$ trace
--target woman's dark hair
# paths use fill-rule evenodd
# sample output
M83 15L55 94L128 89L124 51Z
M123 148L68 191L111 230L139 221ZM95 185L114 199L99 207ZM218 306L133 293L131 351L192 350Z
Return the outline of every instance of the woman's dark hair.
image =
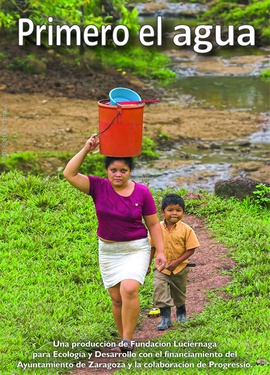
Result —
M182 206L183 211L185 211L185 203L182 197L177 194L175 194L171 193L171 194L166 195L162 200L161 208L163 212L167 206L171 204L177 205L178 204L181 208Z
M105 169L107 170L110 164L111 164L115 161L121 160L122 161L132 170L135 168L135 163L132 157L112 157L106 156L104 161Z

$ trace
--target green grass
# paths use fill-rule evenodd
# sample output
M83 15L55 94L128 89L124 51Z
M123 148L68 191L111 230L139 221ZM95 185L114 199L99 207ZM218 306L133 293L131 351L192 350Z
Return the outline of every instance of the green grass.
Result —
M24 176L20 171L0 174L1 225L0 230L0 296L1 302L0 338L0 375L29 374L57 374L69 372L69 368L37 368L24 370L17 367L19 362L34 364L58 363L72 366L87 354L82 345L115 340L117 333L112 319L110 299L102 284L98 266L96 229L97 223L91 198L77 191L65 181L57 177L49 178L30 175ZM154 342L157 347L138 348L135 358L124 361L125 367L116 374L125 374L132 369L132 374L159 374L167 372L174 374L222 374L228 366L251 366L227 370L232 374L269 374L269 366L262 364L269 360L269 273L270 269L269 254L269 210L246 201L225 200L209 195L204 200L187 201L187 210L207 219L209 228L218 240L231 249L230 256L238 263L231 273L233 278L223 291L228 298L223 299L213 290L208 296L209 303L203 312L187 323L186 328L167 332L162 338ZM150 274L141 290L141 309L152 308L152 278ZM172 355L186 355L181 358L165 357L166 351ZM163 193L157 192L155 198L158 203ZM68 357L53 356L55 350ZM167 367L160 368L152 366L160 362ZM78 343L78 347L72 348L72 343ZM183 367L174 368L176 364Z
M47 151L43 152L23 151L25 152L12 153L0 159L0 172L9 172L15 170L20 170L26 174L31 173L37 175L48 175L49 173L54 176L63 170L68 161L75 155L67 152L64 153ZM95 174L105 176L104 165L104 156L95 153L90 155L92 157L87 157L80 170L84 174ZM157 148L157 143L147 137L143 137L142 142L142 153L136 160L145 160L156 159L159 155Z
M269 82L270 80L270 69L267 69L261 73L260 76L262 79L263 80L267 82Z
M124 49L110 48L98 50L98 55L101 61L104 66L113 66L120 71L125 72L130 72L143 78L150 79L157 79L160 81L169 81L174 79L176 75L175 73L168 69L168 67L171 61L166 55L159 52L153 48L152 49L134 46L126 46Z
M52 170L51 174L55 176L57 175L59 171L63 170L68 161L75 155L71 153L50 152L50 151L41 152L25 151L23 152L13 153L8 155L0 161L0 172L7 172L19 170L26 174L30 173L37 175L48 175L48 165L51 166L50 170ZM92 154L91 157L87 157L81 169L81 172L87 174L104 174L103 160L104 160L103 156L99 154ZM54 167L55 164L59 167Z

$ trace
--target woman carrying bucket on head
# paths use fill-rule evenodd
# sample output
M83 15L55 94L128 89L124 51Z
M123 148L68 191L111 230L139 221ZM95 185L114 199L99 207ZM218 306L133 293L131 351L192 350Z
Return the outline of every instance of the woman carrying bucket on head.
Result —
M157 251L156 265L159 270L165 269L165 259L162 233L154 201L148 188L129 179L134 166L132 157L110 156L105 156L105 166L107 178L92 176L80 175L79 170L87 154L95 149L100 144L95 133L87 141L84 146L69 162L64 171L64 175L71 185L83 192L90 195L94 201L98 220L98 227L97 234L99 238L99 260L101 273L104 285L111 297L114 320L121 339L120 343L113 350L119 352L125 352L133 350L133 336L140 312L139 299L139 289L144 280L148 270L150 255L150 247L147 230L148 229ZM147 227L142 223L143 218ZM118 149L122 148L119 143Z

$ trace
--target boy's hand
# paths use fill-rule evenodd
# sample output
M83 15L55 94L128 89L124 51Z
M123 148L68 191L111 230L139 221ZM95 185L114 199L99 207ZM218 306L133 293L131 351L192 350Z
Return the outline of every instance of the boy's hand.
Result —
M173 260L175 261L172 261L168 264L166 268L170 271L172 271L178 266L179 262L177 260Z

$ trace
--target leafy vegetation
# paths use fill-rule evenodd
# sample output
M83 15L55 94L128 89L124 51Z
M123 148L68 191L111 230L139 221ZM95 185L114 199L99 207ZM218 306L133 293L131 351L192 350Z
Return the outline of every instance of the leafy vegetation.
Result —
M90 24L98 27L112 23L120 23L129 27L131 31L136 32L138 28L137 23L137 10L130 12L125 8L125 0L113 0L106 4L100 0L91 1L87 0L56 0L52 2L49 0L45 0L41 2L36 0L23 1L3 0L1 3L2 12L0 12L0 27L7 29L16 26L17 19L21 17L26 17L32 20L35 25L49 25L48 17L52 16L57 24L78 25L82 28Z
M156 151L157 145L151 138L147 137L143 137L142 152L141 156L138 158L141 159L147 160L152 159L157 159L159 156L159 154L157 150Z
M132 72L137 75L143 78L152 79L158 79L164 81L171 81L177 74L165 68L170 64L170 59L165 55L158 52L152 48L151 49L147 48L130 46L127 46L123 49L116 48L112 49L99 49L97 53L103 65L111 65L120 71L124 73L127 71Z
M31 175L24 176L20 171L0 174L1 225L0 232L0 261L1 275L0 282L1 314L0 333L1 337L0 374L47 374L66 373L80 360L87 359L87 353L94 349L84 348L89 343L100 343L116 340L116 330L113 322L109 298L103 287L98 266L96 229L97 223L92 200L72 187L67 182L56 177L50 179ZM224 369L234 367L233 374L267 374L269 357L268 343L270 338L268 329L269 291L268 275L270 270L268 234L270 212L259 203L243 202L234 199L226 200L208 194L198 200L186 200L188 212L204 217L213 235L231 249L230 256L237 262L234 270L222 271L231 275L232 279L223 291L210 291L209 302L204 311L186 324L186 328L170 331L156 341L157 348L138 348L134 359L124 361L133 365L131 373L148 374L179 373L179 368L153 368L153 362L187 364L181 367L181 374L210 374L219 375ZM152 308L152 273L141 290L141 309ZM17 365L23 363L43 365L54 362L67 367L60 368L23 369ZM165 357L166 351L172 354L182 353L186 356L182 358ZM158 204L166 191L153 193ZM190 343L204 343L207 347L192 346L178 347ZM116 373L125 374L129 370L125 369ZM135 360L142 366L135 369ZM78 343L77 347L71 347L71 343ZM156 353L161 353L162 357L155 357ZM222 293L227 295L225 299L221 298ZM182 190L180 194L184 195L186 191Z
M269 208L270 208L270 187L262 183L261 183L257 185L256 186L256 190L254 191L255 199L255 203L257 203L259 205L265 206Z
M256 31L256 39L257 45L260 44L267 45L269 42L270 33L269 18L270 0L256 1L258 0L242 1L240 2L236 0L217 0L208 10L201 15L201 21L208 23L226 25L233 25L236 27L243 25L250 25L254 27Z
M270 69L266 69L268 70L263 71L260 75L263 80L267 82L269 82L270 80Z
M99 28L106 25L116 26L121 24L126 26L132 35L136 35L139 29L138 13L135 7L131 12L126 7L126 0L113 0L106 2L99 0L92 1L86 0L75 1L59 0L52 2L47 0L42 2L31 0L27 2L23 1L3 0L1 4L2 8L0 15L0 28L17 32L17 22L19 17L28 17L36 24L49 25L48 17L52 16L54 20L51 25L78 25L82 29L90 24ZM144 48L140 45L131 47L128 43L125 47L116 48L109 32L107 48L98 46L91 49L92 56L89 60L87 53L88 49L83 43L78 47L73 43L72 49L77 55L72 58L79 63L79 53L85 64L90 67L92 63L96 64L97 60L104 66L112 65L123 72L130 71L144 78L155 79L166 82L174 78L175 74L167 68L170 61L168 57L152 48ZM243 2L219 0L209 5L209 9L197 18L197 23L210 23L216 25L233 25L238 26L246 24L252 25L256 31L256 42L262 44L268 44L270 33L268 18L270 0ZM44 64L40 60L39 66L36 59L33 65L28 57L21 59L15 56L9 65L9 69L18 69L37 74L45 74ZM46 29L43 33L42 43L49 48ZM70 48L65 51L62 47L61 55L70 52ZM93 59L93 52L96 58ZM31 39L36 38L31 35Z
M54 41L55 39L55 25L78 25L83 33L84 28L90 25L97 27L99 29L109 24L112 28L118 25L123 25L127 27L131 36L136 35L139 29L138 14L136 8L130 11L125 6L126 0L115 0L104 2L100 0L91 1L87 0L74 1L58 0L54 2L48 1L41 2L33 0L26 2L19 2L4 0L2 3L2 8L5 12L0 13L0 28L16 33L14 37L17 38L17 22L20 17L27 17L36 25L43 25L52 27ZM165 55L152 49L148 50L139 45L135 48L128 46L125 48L115 48L112 36L112 30L106 36L106 47L100 45L101 36L99 35L96 48L89 48L83 43L76 47L75 36L74 36L71 43L71 47L64 47L64 40L58 48L55 56L41 57L39 60L38 57L29 55L24 57L10 56L10 62L4 66L12 70L20 70L35 74L46 74L46 64L50 62L50 59L56 59L59 64L69 63L72 54L72 64L76 64L94 68L101 65L107 68L111 65L124 72L128 71L132 72L144 78L151 79L158 79L164 81L174 78L176 74L166 68L170 61ZM51 49L48 40L48 29L42 30L41 37L43 46ZM35 43L36 39L35 32L27 38L27 42L31 41ZM49 15L53 17L53 21L48 20ZM66 55L66 61L63 59Z
M118 25L125 25L129 30L131 37L137 35L139 28L138 13L135 7L131 12L126 6L126 0L110 0L105 2L101 0L83 0L77 1L59 0L52 2L48 0L42 2L34 0L25 1L3 0L1 4L0 21L0 28L6 31L16 32L17 38L17 22L20 17L26 17L32 20L35 25L48 25L53 26L53 33L55 38L55 25L78 25L81 31L87 26L92 25L98 28L108 25L114 27ZM136 46L128 44L120 48L115 46L110 31L106 47L98 45L91 49L91 57L88 56L89 48L83 43L79 46L75 46L75 37L70 48L58 47L57 54L61 49L61 56L73 52L72 63L95 68L97 64L105 67L112 66L124 73L128 71L147 79L155 79L166 83L175 78L175 73L168 68L170 59L153 48L144 48L140 45ZM246 24L252 25L256 31L256 43L265 45L269 43L270 30L268 17L270 0L244 2L217 0L209 5L209 9L197 18L197 24L208 23L215 25L233 25L238 26ZM46 75L46 61L27 56L23 57L10 57L11 61L6 67L13 70L22 70L29 73ZM42 32L42 44L49 48L47 30ZM49 16L53 16L53 22L48 21ZM35 35L31 35L30 39L35 40ZM62 58L60 63L64 63Z

